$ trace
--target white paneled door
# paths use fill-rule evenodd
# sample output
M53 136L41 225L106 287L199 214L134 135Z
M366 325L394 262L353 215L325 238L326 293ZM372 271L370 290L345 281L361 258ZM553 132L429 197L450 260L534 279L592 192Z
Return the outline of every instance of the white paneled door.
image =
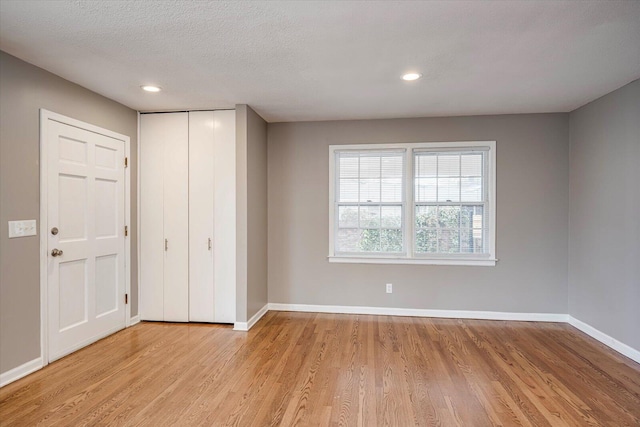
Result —
M125 141L49 119L46 124L47 178L47 268L48 360L52 361L125 327L126 318L125 299Z

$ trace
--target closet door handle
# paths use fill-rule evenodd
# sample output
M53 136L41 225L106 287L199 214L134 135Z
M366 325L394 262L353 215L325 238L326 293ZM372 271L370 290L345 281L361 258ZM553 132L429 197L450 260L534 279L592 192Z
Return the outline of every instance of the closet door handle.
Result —
M164 242L164 248L166 252L168 249L168 239L165 239Z
M211 251L212 247L212 239L210 238L208 238L208 250Z

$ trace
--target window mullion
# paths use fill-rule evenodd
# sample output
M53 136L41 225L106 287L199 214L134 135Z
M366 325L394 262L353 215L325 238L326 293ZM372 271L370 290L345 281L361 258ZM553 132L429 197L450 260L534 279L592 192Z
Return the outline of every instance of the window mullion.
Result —
M435 201L438 202L439 200L439 154L436 154L436 173L435 177L436 187L436 194Z
M358 230L362 230L360 222L361 216L361 211L360 213L361 207L360 203L361 199L361 158L359 155L358 158L357 179L358 185L357 208L358 216Z
M360 202L362 203L356 202L338 202L342 205L352 205L373 206L397 206L402 205L403 202L386 202L382 203L374 202Z
M439 165L440 155L438 152L436 155L436 199L435 197L436 205L436 220L435 227L436 249L436 253L440 253L439 243L440 233L440 225L439 221L440 217L439 194L439 185L440 181L439 172Z
M414 202L415 169L413 153L413 150L408 150L405 154L405 164L403 170L402 188L403 190L403 233L404 251L409 259L410 258L414 257L414 232L415 210L413 206ZM411 205L411 209L408 208L409 204Z
M378 167L379 175L379 196L378 203L379 201L378 208L378 251L382 252L382 207L380 203L382 202L382 154L379 158L379 163Z
M459 218L458 227L458 253L462 253L462 238L461 234L462 228L462 195L461 191L462 183L462 153L458 157L459 159L458 164L459 172L458 176L459 182L458 180L459 200L459 211L458 220Z
M339 225L340 218L339 217L339 205L341 184L340 180L341 162L340 155L334 151L333 156L334 164L333 177L334 181L333 190L334 194L333 219L333 231L332 244L330 244L330 253L336 254Z
M489 176L488 169L489 159L486 151L482 156L483 167L482 170L483 174L482 181L483 190L482 199L483 212L482 231L483 245L482 252L486 252L489 247L493 245L493 242L489 242L490 235L486 231L489 222L489 217L495 213L488 210L489 205L489 197L495 197L495 195L490 193L488 178ZM476 249L475 244L475 238L474 241L474 254ZM494 237L495 235L495 230L491 230Z

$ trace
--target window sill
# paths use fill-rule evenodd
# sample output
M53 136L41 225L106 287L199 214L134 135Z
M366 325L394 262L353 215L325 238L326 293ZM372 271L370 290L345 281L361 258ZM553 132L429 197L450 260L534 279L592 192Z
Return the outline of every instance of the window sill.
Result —
M376 257L339 256L328 256L329 263L345 263L368 264L397 264L420 265L447 265L470 266L495 266L498 259L459 259L443 258L439 259L433 258L428 259L424 258L408 258Z

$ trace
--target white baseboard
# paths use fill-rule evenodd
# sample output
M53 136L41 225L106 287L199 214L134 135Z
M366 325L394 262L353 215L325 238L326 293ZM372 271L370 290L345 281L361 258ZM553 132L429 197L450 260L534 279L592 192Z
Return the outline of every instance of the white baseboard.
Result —
M247 331L251 329L269 310L269 304L265 304L255 315L250 318L248 322L235 322L233 329L237 331Z
M633 360L638 363L640 363L640 351L629 346L604 333L588 324L581 321L571 316L568 316L568 323L583 332L625 356Z
M138 315L130 317L130 321L128 327L129 327L133 326L141 321L140 316Z
M89 338L76 343L72 346L56 353L48 352L48 363L52 363L52 362L62 358L102 339L110 336L122 330L126 329L126 326L119 325L113 328L102 332Z
M0 374L0 387L3 387L15 381L40 369L43 367L42 356L32 360L8 371L4 373Z
M543 313L513 313L482 311L413 309L378 307L317 305L269 303L263 307L247 322L235 322L233 330L242 331L248 331L269 311L287 311L344 314L355 314L401 316L449 318L489 320L534 321L541 322L555 322L568 323L595 339L636 362L640 363L640 351L625 344L589 325L567 314ZM4 373L0 374L0 387L7 385L44 367L42 357L39 357ZM135 316L131 318L130 326L140 322L140 316Z
M269 303L269 310L280 311L315 312L324 313L347 314L382 315L395 316L426 317L489 320L532 321L543 322L560 322L565 323L568 319L568 315L564 314L548 313L522 313L479 311L453 310L419 309L393 308L383 307L347 306L291 304Z

